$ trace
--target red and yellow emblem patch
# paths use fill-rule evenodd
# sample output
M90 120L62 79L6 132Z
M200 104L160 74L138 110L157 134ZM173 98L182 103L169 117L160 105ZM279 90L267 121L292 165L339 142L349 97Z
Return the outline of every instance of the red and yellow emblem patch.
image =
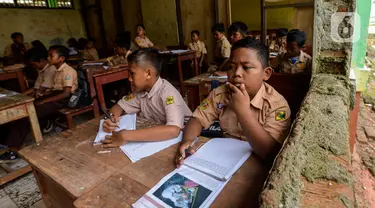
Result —
M201 110L206 110L209 106L211 104L209 99L207 98L204 100L203 100L199 107Z
M286 119L286 115L285 111L280 111L276 112L276 119L275 117L276 121L281 121Z
M126 101L129 101L133 99L134 97L134 95L132 93L124 97L125 102Z

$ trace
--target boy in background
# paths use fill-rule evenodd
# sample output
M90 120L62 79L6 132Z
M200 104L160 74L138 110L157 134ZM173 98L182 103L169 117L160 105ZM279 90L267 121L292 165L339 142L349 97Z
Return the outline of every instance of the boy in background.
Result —
M287 101L271 86L265 82L269 79L272 74L272 69L268 66L269 52L267 47L258 41L246 38L237 42L233 45L231 55L228 61L228 81L226 85L222 85L212 91L209 95L194 112L192 117L185 126L182 143L176 156L176 165L181 165L186 156L185 151L195 152L189 148L197 136L199 136L203 128L209 127L215 120L219 120L221 128L225 137L229 137L244 140L249 142L254 152L261 158L268 161L272 161L280 149L289 131L290 122L290 110Z
M202 67L205 55L207 54L207 50L204 42L198 39L200 34L198 30L193 30L191 33L191 38L192 42L188 45L189 50L194 51L196 52L196 56L199 62L199 67Z
M286 48L287 42L288 29L284 28L281 28L277 30L276 35L276 40L273 40L270 45L269 48L270 52L274 52L280 54L285 53L287 52Z
M137 25L136 26L136 35L135 42L139 48L150 48L154 47L154 45L145 34L145 26L143 24L139 24Z
M34 88L32 88L23 93L31 96L37 98L41 95L47 91L51 90L54 84L54 80L57 69L54 65L49 65L47 58L49 53L45 50L40 48L33 48L26 53L26 58L28 62L31 66L32 67L38 71L38 76L34 85Z
M88 60L99 60L99 56L97 51L95 47L96 40L92 38L88 38L85 49L83 51L83 59Z
M231 45L227 39L224 34L225 30L224 28L224 24L220 23L216 23L212 28L212 32L216 41L215 55L214 56L216 64L218 71L226 71L224 67L230 56Z
M54 65L57 69L54 79L54 83L51 91L45 91L35 103L36 113L40 124L43 129L44 126L45 133L51 131L53 128L53 123L49 120L57 110L67 107L71 95L78 87L77 72L65 62L69 57L69 49L64 46L54 45L49 48L48 57L49 65ZM16 121L11 124L10 131L7 137L0 141L1 144L19 149L22 145L27 134L30 130L30 126L27 117Z
M311 56L302 51L303 46L304 47L306 39L306 36L304 32L297 29L294 29L289 32L287 36L287 53L280 54L271 62L271 66L275 71L283 73L296 74L311 74L312 64L312 60Z
M159 77L162 65L158 52L154 49L140 49L129 55L128 59L130 75L129 80L134 88L134 94L126 96L110 109L110 114L111 112L116 123L112 123L108 118L103 124L103 129L107 132L112 132L112 136L106 136L106 139L102 141L104 147L117 147L132 141L159 141L171 139L177 137L184 125L184 118L191 116L191 112L185 103L181 95L176 88L167 81ZM146 129L138 130L122 130L118 132L114 132L118 124L120 115L125 114L131 114L138 113L143 117L152 121L163 124Z
M5 62L10 65L16 63L23 63L24 59L25 52L32 48L32 45L28 43L25 43L24 40L23 34L18 32L15 32L11 34L11 38L13 42L12 44L9 44L5 47L4 52L4 59L6 60Z
M237 22L233 22L228 29L228 37L230 38L230 42L232 45L238 41L246 37L247 37L247 31L248 29L246 24L242 22L238 21Z

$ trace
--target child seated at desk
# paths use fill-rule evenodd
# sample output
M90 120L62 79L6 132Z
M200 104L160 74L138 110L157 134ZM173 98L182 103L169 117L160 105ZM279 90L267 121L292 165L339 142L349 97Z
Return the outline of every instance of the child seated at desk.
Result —
M238 41L246 37L247 37L247 31L248 29L246 24L242 22L238 21L237 22L233 22L228 29L228 37L230 38L230 42L232 45Z
M194 112L192 117L185 126L182 143L176 156L176 164L180 165L185 157L185 149L193 153L190 147L195 138L199 136L203 128L208 128L215 120L219 120L224 136L244 140L249 142L253 150L257 155L265 160L272 160L281 147L288 133L290 124L290 110L287 101L271 86L265 82L269 79L272 74L272 70L268 65L269 52L267 47L258 41L246 38L237 42L233 45L231 55L228 61L228 81L226 85L222 85L212 91L209 95Z
M57 70L55 66L48 63L48 51L45 50L40 48L31 48L26 54L26 59L30 65L38 71L38 76L34 85L34 88L32 88L23 93L31 96L36 98L52 88L54 84L54 80L55 76Z
M71 95L78 87L77 72L71 67L64 62L69 56L69 49L64 46L54 45L49 48L48 57L49 65L57 67L57 70L54 79L54 83L51 91L47 91L41 95L42 96L35 101L35 109L40 125L45 133L50 132L53 128L53 124L50 120L52 115L58 110L67 107ZM20 148L22 145L26 136L30 129L30 127L27 117L13 122L10 128L10 132L7 137L0 141L0 143L11 147Z
M294 74L311 74L312 64L312 60L311 56L302 51L302 49L305 44L306 36L304 32L297 29L294 29L289 32L287 36L287 53L283 53L278 55L275 59L271 61L271 66L275 71L283 73Z
M145 34L145 28L143 24L138 24L136 27L136 33L137 35L135 39L135 42L139 48L150 48L154 47L154 45Z
M124 97L114 106L110 110L116 123L112 123L110 119L106 119L103 125L104 132L112 132L112 136L108 136L102 142L104 147L117 147L132 141L156 141L172 139L178 136L184 125L184 117L191 117L191 112L185 103L181 95L176 88L167 81L159 77L161 71L162 63L159 57L158 51L154 49L140 49L129 55L128 59L130 75L129 80L133 87L134 93ZM135 113L139 113L142 117L164 124L146 129L138 130L124 130L117 132L114 131L118 125L119 118L123 113L130 114Z
M216 41L216 46L214 58L215 58L216 65L218 69L217 71L226 71L224 66L226 65L228 58L229 60L230 54L231 46L224 34L225 28L224 30L224 26L222 23L218 23L213 26L212 29L213 34Z
M287 52L286 48L287 40L288 29L284 28L281 28L276 31L276 40L273 40L269 46L270 53L271 52L275 52L279 54L285 53Z
M99 60L99 56L97 51L94 45L96 41L96 40L92 38L88 38L85 49L83 51L83 59L88 60Z
M194 51L196 52L196 56L199 62L199 67L202 67L205 55L207 54L207 50L204 42L198 39L200 34L198 30L193 30L191 33L191 38L192 42L188 45L189 50Z

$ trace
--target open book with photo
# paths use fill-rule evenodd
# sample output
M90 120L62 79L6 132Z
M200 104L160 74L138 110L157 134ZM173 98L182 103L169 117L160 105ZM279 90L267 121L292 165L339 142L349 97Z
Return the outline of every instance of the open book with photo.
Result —
M248 142L234 139L224 138L216 138L209 141L194 154L185 160L183 165L166 176L135 203L132 206L136 208L155 208L162 207L185 208L192 208L209 207L233 175L251 155L252 150Z

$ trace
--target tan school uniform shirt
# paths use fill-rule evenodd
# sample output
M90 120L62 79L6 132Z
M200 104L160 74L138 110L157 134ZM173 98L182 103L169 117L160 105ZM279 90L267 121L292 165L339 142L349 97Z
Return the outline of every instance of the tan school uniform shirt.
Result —
M143 117L149 120L152 120L158 123L162 123L166 125L171 125L180 127L182 129L184 126L184 117L191 117L192 113L184 101L182 97L175 87L174 87L167 81L163 79L159 78L152 88L150 92L143 92L131 94L125 97L118 102L118 105L128 114L139 113L139 116Z
M58 90L62 91L64 87L71 87L71 92L73 93L78 87L78 81L77 74L76 70L69 66L68 64L64 63L57 69L54 81L53 90Z
M290 109L287 102L282 95L279 94L273 87L266 83L263 83L260 89L254 98L252 99L249 107L253 115L268 133L279 143L283 143L288 134L291 122L290 115ZM233 110L223 104L225 99L230 95L229 89L226 85L222 85L212 91L209 95L193 113L193 117L199 120L204 128L208 128L215 120L219 120L220 125L225 137L230 137L243 140L247 140L236 115Z
M286 53L287 51L286 46L284 45L279 46L276 42L277 41L272 41L269 47L269 50L272 52L277 52L279 54Z
M97 50L94 48L90 48L92 49L85 49L83 52L83 59L90 60L99 60L99 58Z
M312 64L312 60L311 56L306 53L302 51L301 51L300 55L298 58L297 62L293 65L292 63L286 55L286 53L279 54L271 63L271 67L274 69L278 69L282 73L297 74L306 73L311 74Z
M13 57L12 46L12 44L9 44L5 47L3 56L6 57ZM31 49L33 46L31 44L27 43L23 43L26 49L27 50Z
M215 55L215 59L225 59L230 57L231 50L231 46L229 42L225 36L223 34L223 37L219 40L218 40L216 44Z
M39 71L39 73L36 81L34 87L34 89L40 89L40 87L44 87L50 89L52 88L54 84L54 80L55 76L57 70L55 66L47 64L43 69L44 70Z
M145 37L141 37L137 36L135 39L135 43L141 48L150 48L154 46L154 44L150 41L148 37L144 36Z
M201 58L203 54L204 55L207 54L207 50L205 45L203 41L198 40L197 42L193 42L188 45L189 50L195 51L196 52L196 56L197 58Z

